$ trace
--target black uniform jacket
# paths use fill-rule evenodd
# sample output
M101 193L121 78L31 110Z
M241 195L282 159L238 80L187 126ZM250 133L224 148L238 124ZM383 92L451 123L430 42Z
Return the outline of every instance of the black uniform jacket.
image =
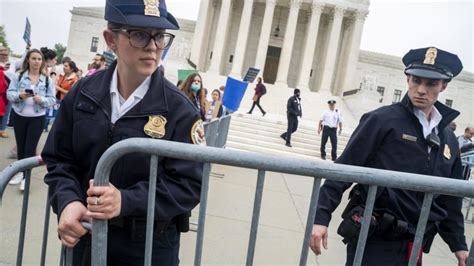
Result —
M109 146L122 140L135 137L150 138L144 131L144 126L149 122L149 116L156 115L164 116L167 120L165 127L166 133L162 139L187 143L191 143L191 130L194 122L200 119L200 114L187 97L157 71L153 73L149 90L141 101L112 125L110 117L111 113L110 84L116 62L109 69L81 79L67 95L62 103L42 154L48 171L44 181L50 186L49 197L53 210L59 216L65 206L74 201L79 201L86 205L86 192L89 186L88 181L94 177L94 172L100 157ZM167 220L189 211L198 204L200 197L202 170L202 163L159 157L158 179L156 189L156 205L155 220ZM122 203L120 216L131 216L146 217L149 173L150 155L133 153L125 156L118 160L111 172L110 182L121 191Z
M447 126L460 113L437 102L435 106L442 115L442 120L438 126L441 144L439 149L433 148L428 154L428 145L424 137L422 126L413 112L413 106L406 95L403 100L399 103L383 107L363 115L358 126L351 137L342 155L337 159L336 163L352 165L396 171L460 179L462 175L462 167L460 159L460 154L455 135ZM440 195L435 195L429 218L429 224L438 226L438 231L452 251L467 250L464 234L463 216L461 212L462 198ZM390 213L398 219L408 222L409 232L414 233L420 214L424 193L391 188L379 188L377 194L374 210L385 211ZM352 184L327 180L321 188L315 223L328 226L331 218L331 214L339 204L344 191ZM388 197L381 201L380 195L385 191ZM450 150L450 156L443 155L444 151ZM368 186L362 186L364 190L368 192Z
M288 99L287 106L287 113L288 115L299 116L301 117L302 115L301 106L297 98L297 96L292 96Z

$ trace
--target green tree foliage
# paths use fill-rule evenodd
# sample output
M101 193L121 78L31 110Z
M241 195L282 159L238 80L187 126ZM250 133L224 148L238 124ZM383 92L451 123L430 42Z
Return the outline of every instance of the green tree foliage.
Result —
M4 47L8 47L8 44L6 38L6 34L4 25L0 25L0 42Z
M63 44L58 43L54 45L54 51L56 52L57 56L57 62L60 63L61 63L67 48L68 47L61 45Z

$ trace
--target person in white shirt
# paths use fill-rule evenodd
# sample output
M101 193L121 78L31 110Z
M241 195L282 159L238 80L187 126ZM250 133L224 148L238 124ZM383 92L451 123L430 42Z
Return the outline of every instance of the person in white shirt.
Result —
M326 159L326 155L325 148L328 138L330 139L332 148L331 151L331 158L334 162L337 158L337 129L339 126L339 136L342 131L342 117L338 110L335 108L336 100L328 100L329 110L324 111L319 122L318 127L318 135L323 131L321 142L320 153L321 151L321 157L324 161Z

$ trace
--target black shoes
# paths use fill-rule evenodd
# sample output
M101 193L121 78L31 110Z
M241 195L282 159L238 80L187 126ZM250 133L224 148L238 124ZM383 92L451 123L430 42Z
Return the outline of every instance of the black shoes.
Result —
M266 112L263 112L262 115L262 117L266 115Z
M247 112L247 114L252 114L252 112Z
M293 147L292 146L290 143L286 143L285 146L289 147Z
M284 134L283 134L279 136L281 137L279 138L281 138L286 141L287 140Z

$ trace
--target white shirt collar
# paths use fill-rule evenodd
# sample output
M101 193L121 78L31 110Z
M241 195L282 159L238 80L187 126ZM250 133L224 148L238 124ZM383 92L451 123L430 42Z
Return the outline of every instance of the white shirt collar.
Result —
M441 121L442 120L442 116L435 106L433 104L432 110L430 115L431 117L429 121L424 112L419 109L414 107L414 113L415 115L418 119L423 128L423 132L425 139L435 128L435 133L438 134L438 130L437 127Z
M118 90L118 77L117 66L113 73L111 82L110 87L111 107L112 111L111 119L112 123L114 123L127 112L131 109L142 100L148 91L149 87L151 83L151 76L148 76L134 91L126 101L120 94Z

